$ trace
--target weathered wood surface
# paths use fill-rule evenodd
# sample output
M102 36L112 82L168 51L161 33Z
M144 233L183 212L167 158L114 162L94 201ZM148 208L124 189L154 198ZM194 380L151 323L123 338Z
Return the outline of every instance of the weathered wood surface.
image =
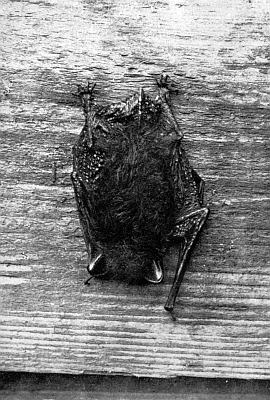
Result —
M270 66L269 28L270 3L266 0L225 0L141 1L96 2L79 0L14 1L7 0L0 5L1 53L1 143L0 152L1 174L1 231L0 282L1 298L0 370L104 374L127 374L141 376L169 377L182 375L213 377L270 378L270 339L269 202L269 148L267 142L270 118L269 70ZM182 91L174 101L176 115L185 135L185 145L194 166L206 181L206 200L211 209L211 215L193 255L178 299L175 322L163 308L173 277L176 254L173 250L168 258L168 270L165 283L159 286L129 286L118 283L94 281L89 288L82 285L86 277L86 254L77 216L69 175L71 168L71 149L82 126L83 116L72 94L76 89L75 84L89 79L98 83L97 92L99 102L107 102L125 97L142 85L151 92L155 90L153 79L163 70L172 75Z

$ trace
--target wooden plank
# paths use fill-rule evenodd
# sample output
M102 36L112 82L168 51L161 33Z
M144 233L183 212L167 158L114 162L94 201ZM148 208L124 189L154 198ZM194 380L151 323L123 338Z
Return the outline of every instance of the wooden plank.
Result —
M0 46L3 60L1 88L1 145L0 152L1 174L0 335L0 370L103 374L121 374L155 377L190 376L256 378L270 378L269 209L269 148L267 144L270 123L269 102L269 2L261 0L232 2L228 0L136 3L123 1L112 4L78 0L37 2L8 0L1 5L0 28L4 41ZM155 92L154 77L164 70L171 74L181 89L180 95L174 99L175 112L185 135L185 145L194 166L206 180L206 200L212 212L190 263L177 303L175 322L163 308L173 277L178 250L172 249L166 260L167 267L165 283L158 286L128 286L123 283L94 281L89 288L82 285L86 277L86 254L79 226L69 175L71 168L71 149L83 124L83 116L72 93L76 89L75 84L90 79L97 82L97 99L100 103L118 100L143 86L151 93Z
M164 400L174 400L178 399L189 400L238 400L243 398L246 400L269 400L269 381L248 381L241 380L190 378L162 379L156 379L115 376L82 376L54 374L10 373L2 373L0 376L0 396L6 400L31 400L34 398L38 400L50 399L57 400L82 400L88 398L97 400L101 399L116 400L129 400L136 399L149 400L153 399Z

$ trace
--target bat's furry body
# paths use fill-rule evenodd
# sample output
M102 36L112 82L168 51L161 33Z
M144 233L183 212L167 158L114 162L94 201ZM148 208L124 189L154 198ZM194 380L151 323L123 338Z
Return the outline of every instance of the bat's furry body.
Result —
M201 179L191 167L181 143L182 136L170 107L168 84L168 78L163 76L159 82L159 96L154 100L145 95L142 90L124 102L107 107L98 107L93 104L93 87L79 88L79 94L81 98L86 120L85 125L73 150L74 167L72 177L82 227L89 257L88 270L91 276L104 276L136 282L146 281L158 284L163 278L162 259L172 238L182 238L183 246L178 267L178 276L171 294L171 299L165 308L171 311L184 271L184 262L196 236L207 216L208 210L202 206L203 185Z

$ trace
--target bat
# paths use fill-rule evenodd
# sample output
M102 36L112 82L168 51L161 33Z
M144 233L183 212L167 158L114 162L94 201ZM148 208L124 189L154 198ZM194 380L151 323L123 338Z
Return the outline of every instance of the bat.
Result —
M203 205L204 182L190 164L182 143L183 136L173 112L171 104L171 94L176 91L168 75L163 74L156 82L158 91L157 97L153 99L142 89L122 102L105 106L97 106L94 96L95 85L78 86L78 93L85 116L84 126L73 148L73 170L71 176L78 212L88 256L88 264L87 269L90 275L85 283L89 284L90 278L121 279L133 283L147 282L153 284L160 284L164 278L163 258L172 243L179 243L179 252L174 281L164 307L167 311L172 312L186 268L188 259L197 237L208 217L209 209Z

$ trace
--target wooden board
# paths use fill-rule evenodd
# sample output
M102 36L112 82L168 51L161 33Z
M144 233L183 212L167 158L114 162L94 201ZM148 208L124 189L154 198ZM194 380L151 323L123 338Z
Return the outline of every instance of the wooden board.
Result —
M14 1L8 0L0 5L0 15L2 74L0 83L1 131L0 159L1 171L0 340L0 370L87 374L118 374L153 377L194 376L211 377L270 378L269 176L269 78L270 58L269 46L270 6L267 0L204 0L120 2L95 2L79 0ZM90 287L82 285L86 277L86 254L77 216L69 174L71 170L71 149L82 127L83 117L75 97L76 83L83 83L88 79L97 82L97 101L101 103L119 100L143 86L151 93L155 92L154 78L162 71L169 73L180 88L180 94L173 100L176 116L185 135L185 146L194 166L206 181L206 201L212 212L192 257L178 298L175 322L163 308L173 278L177 252L174 248L166 259L167 269L165 283L158 286L128 286L123 283L93 281Z
M248 400L269 400L270 388L269 381L256 380L214 379L184 377L167 379L126 377L120 376L93 376L50 374L24 373L7 373L0 373L0 397L6 400L45 400L49 399L56 400L84 400L88 398L98 400L133 400L137 399L148 400L179 400L237 400L241 399Z

